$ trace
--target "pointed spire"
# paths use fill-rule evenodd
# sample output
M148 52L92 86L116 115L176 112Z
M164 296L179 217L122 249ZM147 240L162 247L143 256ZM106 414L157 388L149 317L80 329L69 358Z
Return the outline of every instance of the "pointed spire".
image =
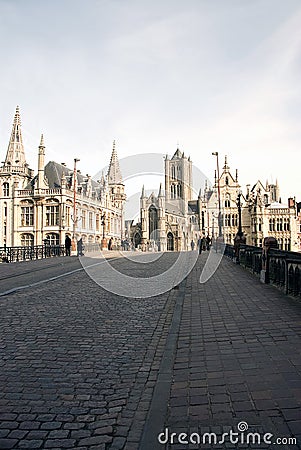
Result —
M37 188L46 188L47 184L45 178L45 172L44 168L45 162L45 148L43 134L41 136L40 144L38 150L38 171L37 184Z
M113 142L113 146L111 158L109 167L108 172L108 180L109 184L122 184L123 182L118 159L117 154L115 147L115 139Z
M100 180L100 184L103 186L105 186L105 178L104 173L102 170L102 175Z
M158 196L159 197L163 197L164 196L162 188L162 183L160 183L159 191Z
M21 124L19 106L17 106L16 109L11 135L5 160L5 164L10 164L13 166L18 166L23 167L26 163L24 149L21 130Z
M141 198L145 198L145 189L143 184L140 198L143 199Z
M225 161L223 169L225 170L229 170L229 168L227 160L227 155L225 155Z
M198 195L198 199L201 199L202 193L202 191L200 187ZM206 179L205 191L206 193L207 187L207 181Z

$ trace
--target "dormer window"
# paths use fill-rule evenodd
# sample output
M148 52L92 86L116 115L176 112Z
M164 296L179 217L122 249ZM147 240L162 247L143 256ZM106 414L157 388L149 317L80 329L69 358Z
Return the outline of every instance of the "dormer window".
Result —
M225 179L225 184L228 185L229 185L229 179L227 175Z

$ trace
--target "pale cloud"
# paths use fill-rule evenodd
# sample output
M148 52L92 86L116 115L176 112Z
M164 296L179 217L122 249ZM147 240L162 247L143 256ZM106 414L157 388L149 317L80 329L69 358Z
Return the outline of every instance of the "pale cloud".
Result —
M43 2L32 0L22 3L12 0L0 2L0 37L8 43L1 50L2 69L1 76L0 132L1 152L5 153L15 105L20 104L28 158L31 166L36 166L36 151L41 130L45 133L48 158L71 163L75 155L80 157L83 171L93 174L107 163L113 139L117 140L119 157L142 152L173 153L178 142L199 168L212 178L215 162L210 152L218 150L221 155L228 154L231 167L240 169L242 184L255 182L257 178L278 177L284 196L295 194L300 197L298 174L300 139L300 33L301 11L299 1L266 0L188 1L142 1L90 0L88 4L82 0Z

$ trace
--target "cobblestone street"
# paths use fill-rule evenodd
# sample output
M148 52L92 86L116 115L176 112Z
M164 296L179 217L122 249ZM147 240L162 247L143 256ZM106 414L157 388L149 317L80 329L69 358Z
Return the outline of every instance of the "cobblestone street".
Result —
M297 437L298 445L280 444L279 449L301 449L301 371L300 344L301 302L284 295L272 286L262 285L256 277L225 258L214 276L206 284L199 284L199 278L206 256L202 254L191 273L177 288L159 296L145 299L132 299L111 294L93 282L73 259L72 266L74 273L0 297L0 386L0 449L19 448L38 449L108 449L141 450L199 448L275 448L266 444L256 446L223 444L209 445L180 444L176 438L180 434L214 432L219 436L231 428L235 431L239 422L246 422L250 430L272 434L276 437ZM177 254L170 253L162 256L158 262L144 266L149 276L168 266ZM141 265L118 257L112 264L123 271L141 276ZM167 430L178 435L164 444L158 443L158 434ZM16 265L2 265L3 272ZM6 282L4 291L11 287ZM22 264L30 269L30 263Z

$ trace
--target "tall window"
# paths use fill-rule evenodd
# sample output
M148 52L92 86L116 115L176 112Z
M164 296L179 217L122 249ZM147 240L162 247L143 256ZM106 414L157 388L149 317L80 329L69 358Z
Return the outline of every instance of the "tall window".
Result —
M82 210L82 216L81 214L82 224L82 228L84 228L85 230L86 226L86 211L84 210Z
M56 233L50 233L46 235L46 237L49 243L49 245L53 246L55 245L59 245L59 235Z
M158 220L158 216L157 209L152 204L149 209L149 238L152 239L157 239Z
M66 206L66 226L69 227L70 225L71 210L70 206Z
M261 233L262 229L262 220L263 219L259 218L258 227L258 231L260 231Z
M34 211L33 206L22 206L21 209L21 226L32 226L34 223Z
M91 212L89 212L89 229L92 230L93 228L93 213Z
M57 205L47 205L46 208L46 226L55 226L59 224L59 206Z
M100 217L98 213L96 215L96 231L99 231L100 227Z
M34 244L34 238L33 234L27 233L25 233L21 235L21 245L24 246L33 246Z
M9 196L9 183L5 182L4 184L3 182L3 195L5 196Z

